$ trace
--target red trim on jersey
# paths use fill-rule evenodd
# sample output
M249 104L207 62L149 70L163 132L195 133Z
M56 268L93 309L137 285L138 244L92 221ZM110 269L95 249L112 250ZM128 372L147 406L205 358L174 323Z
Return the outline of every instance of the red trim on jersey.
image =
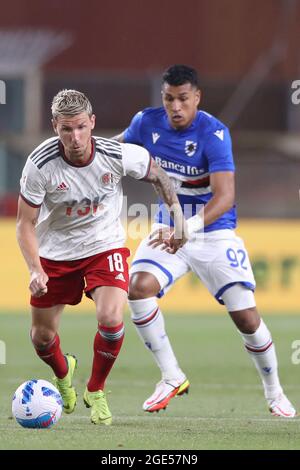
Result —
M147 170L145 175L142 179L142 180L147 178L150 172L150 171L152 164L153 159L152 158L149 152L149 161Z
M95 139L91 138L91 153L89 158L85 165L85 166L89 164L94 159L95 153L95 145L94 140Z
M187 185L192 186L196 186L200 187L204 186L208 186L210 182L210 177L208 176L201 179L193 180L186 180L182 182L182 186L186 184Z
M37 205L33 203L24 197L22 193L20 193L20 196L24 201L25 202L30 206L34 208L39 208L41 207L41 203L40 205Z
M65 152L63 145L61 141L59 141L59 146L62 156L63 160L69 165L78 168L85 167L91 164L94 159L95 155L95 145L93 137L91 139L91 153L89 159L84 164L78 165L77 165L73 163L66 157Z

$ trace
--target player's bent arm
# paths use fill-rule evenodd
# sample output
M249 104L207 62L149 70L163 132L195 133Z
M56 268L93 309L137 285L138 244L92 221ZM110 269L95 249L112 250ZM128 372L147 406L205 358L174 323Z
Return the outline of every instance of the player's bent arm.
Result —
M113 140L115 140L121 143L122 143L126 142L124 140L124 132L121 133L113 137L110 138Z
M216 172L210 174L210 185L212 190L213 196L204 208L204 214L201 212L187 220L188 233L191 234L212 223L233 207L235 198L235 190L234 173L227 171L225 172Z
M185 221L184 216L173 185L170 179L165 171L152 160L149 172L147 176L142 180L149 182L153 185L155 190L167 205L168 209L173 217L174 223L174 238L182 241L181 247L187 241L185 229Z
M31 293L36 296L40 296L47 291L46 285L48 278L41 265L39 255L39 248L35 230L35 226L38 216L39 208L32 207L25 202L20 196L19 198L18 204L17 225L16 231L17 233L17 238L20 248L29 270L31 276L30 285Z
M235 199L235 187L234 172L225 171L227 172L216 172L210 174L210 185L212 190L213 196L209 202L206 205L204 209L204 225L206 226L212 223L229 210L233 207Z

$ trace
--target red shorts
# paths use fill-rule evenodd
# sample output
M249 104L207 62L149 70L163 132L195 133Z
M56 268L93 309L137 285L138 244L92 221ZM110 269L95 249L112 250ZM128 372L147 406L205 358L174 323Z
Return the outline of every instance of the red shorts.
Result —
M107 286L118 287L128 292L128 284L129 280L127 259L131 253L128 248L119 248L103 252L83 259L68 261L56 261L40 258L43 269L49 277L47 285L48 291L45 295L38 297L31 296L30 305L40 308L46 308L61 304L66 304L75 305L81 302L83 290L90 299L90 291L99 286Z

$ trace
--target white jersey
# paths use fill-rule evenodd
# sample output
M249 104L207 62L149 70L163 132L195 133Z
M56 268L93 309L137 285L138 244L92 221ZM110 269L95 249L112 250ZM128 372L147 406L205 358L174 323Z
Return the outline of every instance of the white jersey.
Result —
M91 256L104 251L124 246L125 238L125 233L120 220L123 198L121 178L127 174L137 179L145 177L149 171L151 158L148 152L140 146L129 144L121 144L115 141L98 137L92 137L93 148L91 158L84 166L75 166L65 158L62 144L57 136L45 141L30 154L25 165L20 182L21 188L21 196L29 205L40 208L36 229L39 245L39 256L53 260L75 260Z

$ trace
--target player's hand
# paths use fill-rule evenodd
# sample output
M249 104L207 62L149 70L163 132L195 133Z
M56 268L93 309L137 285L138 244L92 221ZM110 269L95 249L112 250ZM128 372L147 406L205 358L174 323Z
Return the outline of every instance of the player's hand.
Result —
M150 240L147 244L153 248L159 247L160 245L162 250L166 250L170 245L169 244L170 237L172 232L170 228L170 227L165 226L155 230L149 236Z
M169 227L163 227L156 230L150 234L150 241L147 243L153 248L161 246L161 250L167 251L168 253L173 254L177 252L179 248L181 248L188 240L187 232L183 231L179 236L175 236L174 229Z
M33 297L40 297L47 293L48 289L47 287L47 283L49 279L47 275L44 271L35 271L31 273L31 275L29 288Z
M176 236L174 231L173 230L168 241L168 246L166 247L166 251L171 254L173 254L177 252L188 240L188 238L187 234L183 231L180 235L180 237Z

